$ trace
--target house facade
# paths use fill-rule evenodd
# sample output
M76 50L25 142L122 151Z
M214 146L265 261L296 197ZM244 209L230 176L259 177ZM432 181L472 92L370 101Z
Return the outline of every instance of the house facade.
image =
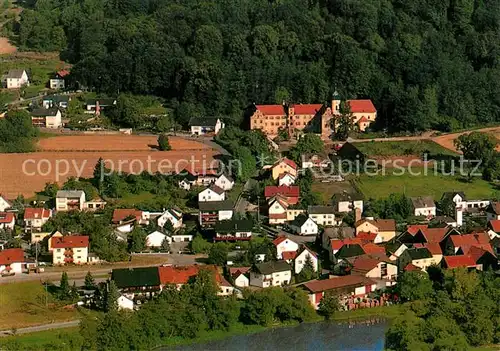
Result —
M250 285L259 287L264 288L274 286L281 286L288 285L290 282L292 277L292 273L290 265L284 261L271 261L267 262L261 263L255 265L255 269L250 271Z
M212 134L217 135L226 125L218 118L206 118L192 117L189 122L189 126L191 131L191 134L195 135L199 135Z
M297 243L290 239L285 236L278 236L277 238L273 240L273 243L276 248L277 254L277 259L282 259L283 255L282 257L283 252L288 252L292 251L294 252L298 251L299 247Z
M432 197L428 196L422 196L420 197L415 197L411 198L411 201L413 209L413 215L416 216L432 217L436 216L436 206L434 201Z
M317 225L326 226L334 226L339 224L335 219L335 210L333 206L309 206L307 212L309 216Z
M289 225L290 230L295 233L301 235L318 235L318 226L311 218L304 214L299 214Z
M0 194L0 212L4 212L8 209L11 208L12 204L4 197Z
M65 236L57 236L53 235L50 239L50 244L49 251L51 251L53 256L53 265L78 264L88 264L89 242L89 236L76 236L71 235Z
M287 219L287 209L289 205L284 198L274 197L269 200L269 207L268 211L269 223L271 225L277 225L286 223Z
M28 74L26 70L20 69L11 69L13 70L9 70L7 74L3 76L3 84L5 88L10 89L18 89L24 86L29 86L30 83Z
M60 108L64 109L68 107L70 99L70 97L66 95L48 95L43 98L42 103L43 108L47 109L56 108Z
M157 223L159 227L163 228L167 222L170 222L173 228L176 229L181 228L183 224L182 212L179 210L175 209L171 208L173 209L168 209L163 212L157 219Z
M199 202L199 212L198 216L199 222L201 226L211 226L215 225L219 221L229 220L233 217L234 205L230 200L223 201Z
M56 195L56 211L63 211L80 210L84 210L85 200L85 195L84 191L78 190L59 190Z
M299 186L266 186L264 190L264 195L267 201L273 197L279 196L285 200L290 205L294 205L299 202L300 190Z
M5 249L0 252L0 275L8 273L11 274L13 273L16 274L22 273L25 268L26 264L26 260L24 257L24 251L19 248L12 248L10 249Z
M363 211L363 198L361 194L352 194L344 192L342 193L338 193L333 195L332 200L332 204L336 212L345 213L353 211L357 209L362 213Z
M160 248L166 239L168 243L167 235L158 231L154 231L146 236L146 241L145 246L149 248Z
M31 113L32 125L36 127L56 129L62 127L62 116L61 111L57 108L50 108L48 109L44 108L39 109L34 109Z
M224 190L214 184L213 183L210 187L203 190L198 194L198 202L215 202L224 201L225 199L225 194Z
M271 168L271 172L273 180L277 180L280 176L287 173L291 175L295 178L297 178L298 169L297 164L293 161L287 158L282 158L274 164Z
M220 221L215 224L214 229L216 233L214 239L216 241L246 241L250 240L252 236L253 224L253 220L237 220L233 219L231 220Z
M373 241L374 243L378 243L387 242L391 240L395 237L396 233L396 224L395 220L391 219L380 219L366 218L356 222L355 225L357 236L359 232L371 233L375 233L377 234Z
M56 72L50 80L49 83L50 89L54 90L65 89L66 84L65 83L65 77L66 77L71 73L67 70L61 70Z
M295 274L299 274L302 270L306 264L306 263L309 259L311 263L314 271L317 272L319 268L319 262L316 253L313 252L306 247L304 247L302 251L294 258L293 262L294 270Z
M281 174L278 179L278 185L281 186L290 186L294 184L295 182L295 177L289 173L283 173L285 174Z
M25 208L24 217L23 222L24 220L24 228L25 232L41 231L42 226L52 217L52 211L48 209L42 208Z
M222 174L215 180L214 184L220 188L225 191L228 191L232 189L235 183L233 178L225 174Z
M12 212L0 212L0 229L5 230L13 230L15 226L15 219L16 221L15 214Z

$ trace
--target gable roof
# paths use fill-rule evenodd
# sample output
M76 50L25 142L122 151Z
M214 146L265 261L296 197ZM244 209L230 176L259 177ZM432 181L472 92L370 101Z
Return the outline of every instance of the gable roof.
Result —
M337 250L341 249L344 245L349 245L353 244L360 245L367 243L360 238L356 237L355 238L335 239L331 239L330 241L330 245L333 250Z
M71 71L64 69L62 70L60 70L55 73L60 77L63 78L71 73L69 72Z
M302 213L295 217L295 219L289 224L292 226L301 227L309 220L313 221L312 220L312 219L303 213Z
M89 236L72 235L68 235L60 237L59 236L50 238L51 242L51 248L81 248L89 246Z
M423 230L428 228L428 225L409 225L406 230L409 234L414 235L420 230Z
M224 177L230 182L234 183L234 179L230 176L231 175L225 174L224 173L220 175L217 179L219 179L223 177Z
M395 263L391 263L377 258L365 255L366 256L360 256L354 259L352 271L353 272L366 274L367 273L376 267L380 263L385 263L395 265Z
M442 255L443 253L440 245L438 244L440 243L427 243L419 244L421 243L416 243L414 246L414 247L419 248L424 248L428 249L431 254L434 255Z
M216 201L200 202L198 206L200 211L218 211L229 210L233 210L234 206L233 202L231 200L227 199L228 200L220 201Z
M137 287L155 287L160 285L159 271L158 267L140 267L136 268L132 268L114 269L112 271L111 278L115 283L118 288Z
M268 274L273 274L271 273L286 271L291 270L291 266L285 261L283 260L279 260L281 261L272 261L260 263L255 265L255 268L258 273L267 275Z
M443 257L445 264L447 268L470 267L476 265L476 263L472 257L468 255L460 255L456 256L445 256Z
M441 198L441 200L451 200L456 196L454 195L459 195L464 201L466 200L466 196L464 192L460 191L455 191L453 192L444 192Z
M234 278L241 274L245 274L250 271L251 267L230 267L229 270L230 275Z
M411 262L402 270L407 271L421 271L422 269L416 266L412 263Z
M322 236L327 238L334 239L344 239L353 238L355 234L355 232L354 228L345 226L341 226L337 227L329 227L325 228L323 234L322 232Z
M274 105L255 105L256 109L262 113L264 115L277 115L284 116L285 114L285 110L283 105L280 105L276 104Z
M27 74L27 71L23 69L10 69L4 77L6 79L10 78L11 79L18 79L22 78L23 73L26 72Z
M491 220L488 222L488 226L495 232L500 232L500 220Z
M360 220L355 223L355 227L359 227L358 226L363 224L363 223L367 222L373 225L378 228L379 231L395 231L396 229L396 223L394 219L373 219L375 220L365 218Z
M287 197L299 197L300 191L300 190L299 186L286 186L282 185L284 186L266 186L265 189L264 194L266 198L269 198L278 194Z
M33 109L32 113L31 111L32 116L37 117L45 117L49 116L52 117L56 116L59 111L58 108L51 108L47 109L43 108L36 108L38 109Z
M0 251L0 265L6 265L17 262L23 262L25 261L24 256L24 251L20 248L9 248L11 249L7 249Z
M129 217L133 217L136 221L140 221L142 217L142 211L135 209L115 209L113 212L112 222L114 223L118 223L124 220Z
M335 214L335 208L332 206L324 206L310 205L309 207L308 205L307 212L310 214Z
M51 210L43 208L25 208L24 217L25 221L27 219L35 219L50 218L51 214Z
M446 236L449 231L449 227L444 227L440 228L430 228L420 229L419 231L424 237L428 243L440 243Z
M362 246L363 251L367 254L377 255L381 255L385 256L385 249L383 246L379 246L371 242L363 245Z
M305 252L306 251L312 256L316 258L317 258L317 253L314 252L309 249L306 245L302 245L302 250L300 252L297 256L298 256Z
M363 276L355 275L348 275L344 276L340 276L324 280L314 280L303 284L302 286L308 290L313 293L322 292L342 288L355 287L375 284L376 283L372 280Z
M297 251L285 251L283 252L282 253L282 259L286 261L295 259L298 255Z
M189 121L189 126L198 126L215 127L219 118L215 117L191 117Z
M273 168L277 166L282 163L284 163L292 168L296 170L298 166L297 165L294 161L289 159L285 157L282 158L274 163L272 167Z
M367 99L361 99L359 100L346 100L347 104L349 104L351 112L354 113L373 113L377 112L377 111L371 100Z
M13 212L0 212L0 223L8 224L13 222L14 220L15 222L15 216Z
M432 255L428 248L423 247L419 248L413 247L415 248L409 248L405 251L410 257L413 260L423 259L432 258Z
M360 244L344 244L335 255L338 258L347 258L364 255L366 253L365 252Z
M488 234L483 232L481 233L475 233L463 235L450 235L450 240L454 247L471 246L484 244L488 244L490 240Z
M272 243L276 246L280 244L286 240L288 239L290 241L295 243L295 242L286 236L282 235L278 236L278 237L274 239Z
M232 219L230 220L226 220L217 222L215 226L215 232L220 233L228 233L245 232L249 232L253 230L253 226L254 224L252 220L244 219L240 220Z
M294 108L294 114L297 115L315 115L323 108L323 104L298 104L290 106Z
M85 195L84 191L80 190L58 190L56 194L56 198L79 198L83 195Z
M411 200L412 204L415 209L422 208L436 207L433 199L431 196L420 196L418 197L412 197Z
M225 191L221 188L218 186L214 184L212 184L207 188L219 195L221 195L225 193ZM206 189L202 191L202 192L206 190Z
M293 179L294 181L295 179L295 177L291 174L287 172L280 174L278 178L279 179L281 180L282 179L286 177L289 177Z
M488 212L491 212L497 215L499 215L500 213L500 202L491 202L487 209Z
M191 265L187 266L162 266L158 267L159 278L162 285L171 284L186 284L190 278L196 276L199 272L201 266L195 265Z

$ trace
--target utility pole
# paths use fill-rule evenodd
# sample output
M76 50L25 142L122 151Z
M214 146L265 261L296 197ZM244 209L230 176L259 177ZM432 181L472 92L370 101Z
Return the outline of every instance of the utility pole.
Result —
M258 194L257 199L257 220L258 226L260 229L260 197Z
M35 252L36 250L35 259L35 269L36 273L39 273L38 266L38 240L35 244Z

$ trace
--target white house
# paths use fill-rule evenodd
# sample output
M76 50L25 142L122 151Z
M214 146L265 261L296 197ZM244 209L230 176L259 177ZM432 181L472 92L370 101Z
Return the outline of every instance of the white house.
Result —
M61 236L59 232L59 235L53 235L49 240L49 252L52 252L54 265L77 264L87 264L88 260L89 246L89 236L79 236L73 235Z
M309 216L317 225L326 226L331 226L340 225L342 221L341 219L338 221L335 220L335 208L332 206L309 206L307 212Z
M268 200L269 206L268 210L269 224L273 225L286 223L287 219L287 212L288 204L285 199L279 196L275 196Z
M401 243L394 245L386 247L388 248L389 260L393 261L397 261L398 258L402 255L404 251L408 249L408 247L404 244Z
M85 204L85 192L80 190L59 190L56 195L56 211L82 210Z
M7 230L13 230L15 225L15 216L13 212L0 212L0 229Z
M304 214L299 214L289 225L290 230L300 235L318 235L318 225L309 217Z
M134 304L133 300L123 295L121 295L117 300L118 310L133 310L134 308Z
M341 213L350 212L355 209L359 209L362 214L363 210L363 199L362 195L358 194L352 194L345 192L339 193L333 195L332 199L332 203L336 211Z
M184 233L181 231L177 231L167 236L167 240L169 240L169 244L173 242L188 242L192 241L193 237L193 235Z
M295 274L299 274L305 266L306 262L310 259L314 270L316 273L318 270L318 260L317 255L306 247L304 246L303 250L295 257L294 262L294 268Z
M31 113L32 125L36 127L46 128L50 128L54 129L62 127L62 116L61 111L57 108L48 108L50 109L43 108L38 109L34 109Z
M68 107L70 99L71 98L67 95L47 95L49 96L44 96L42 102L42 106L46 109L55 108L59 107L64 109Z
M7 273L22 273L23 269L26 264L26 261L24 257L24 251L19 248L10 248L12 249L7 249L0 251L0 274Z
M225 191L228 191L232 189L235 183L232 177L231 177L228 175L222 174L216 179L214 184L220 188Z
M3 76L3 85L8 89L17 89L22 87L26 85L29 86L30 82L29 81L29 77L27 71L22 69L11 69L13 70L9 70L7 74Z
M292 174L288 173L284 173L280 175L278 179L278 185L280 186L284 185L285 186L290 186L294 184L295 182L295 178Z
M362 275L368 278L377 279L381 279L385 281L388 285L392 285L396 281L398 273L398 267L396 262L392 262L386 259L382 259L371 257L364 256L360 256L355 258L353 263L352 272L351 274L355 274ZM382 284L381 288L385 288L386 284Z
M295 252L299 249L299 245L295 242L285 236L278 236L274 241L273 239L273 244L275 245L277 252L277 259L282 259L282 256L283 252L288 252L292 251Z
M173 209L168 209L163 212L157 219L157 223L159 227L163 228L167 222L171 223L173 228L176 229L181 228L183 224L182 219L182 214L183 213L176 209L171 208Z
M52 211L48 209L42 208L26 208L24 214L24 226L25 232L36 231L40 231L42 227L52 216Z
M65 87L65 77L69 75L70 72L67 70L62 70L57 72L56 72L50 80L49 83L50 89L55 90L60 89L64 89Z
M161 247L164 240L165 240L169 241L167 235L164 234L158 231L154 231L146 236L146 242L145 246L148 247L153 247L157 248Z
M490 203L490 200L472 200L467 198L464 192L445 192L442 196L441 201L450 200L454 203L456 207L460 207L464 212L471 212L487 208Z
M321 154L306 154L302 155L301 166L302 169L313 168L326 168L330 167L332 163L328 156L328 155L320 153Z
M255 265L255 270L250 270L250 285L259 287L264 288L274 286L283 286L289 284L291 280L292 274L290 265L284 261L270 261L268 262L260 263Z
M250 281L248 276L249 274L250 267L232 267L228 270L233 280L235 286L238 287L244 288L249 286Z
M216 234L214 238L215 241L243 241L250 240L252 236L253 225L253 221L245 219L239 220L231 219L233 220L220 221L216 223L214 229Z
M5 198L1 195L0 196L0 212L3 212L10 208L11 208L12 204Z
M226 125L218 118L208 118L192 117L189 122L189 126L191 130L191 134L198 135L204 135L210 133L217 135L222 128Z
M436 216L436 206L434 201L431 196L423 196L418 197L411 198L412 207L413 207L414 216L419 216L432 217Z
M231 201L225 200L226 201L204 202L200 202L198 206L199 206L199 222L201 226L212 226L219 221L228 220L232 218L234 211L234 205Z
M205 202L224 201L225 199L225 193L223 189L222 189L213 183L211 186L205 189L198 194L198 201L201 202Z

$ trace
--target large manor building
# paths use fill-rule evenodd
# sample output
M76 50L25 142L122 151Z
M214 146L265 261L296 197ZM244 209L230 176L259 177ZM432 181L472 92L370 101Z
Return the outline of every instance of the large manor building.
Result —
M330 105L326 104L311 104L255 105L256 110L250 118L250 129L260 129L267 135L273 137L278 135L279 129L286 129L292 136L296 130L317 133L321 134L322 138L329 138L333 131L331 119L340 116L340 108L341 100L338 94L335 93ZM360 131L364 131L376 120L377 114L376 109L371 100L348 100L345 102L349 105L353 118L353 123L358 127Z

